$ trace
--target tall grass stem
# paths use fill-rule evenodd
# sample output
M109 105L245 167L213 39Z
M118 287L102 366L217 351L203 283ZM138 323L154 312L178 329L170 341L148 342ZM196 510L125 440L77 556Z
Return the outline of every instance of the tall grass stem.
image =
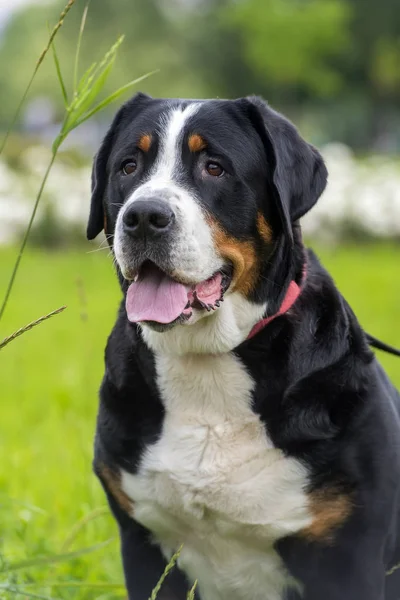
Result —
M34 70L17 107L9 127L1 144L0 151L0 155L1 155L8 140L9 136L15 125L32 84L41 65L45 57L48 52L57 33L63 24L65 18L72 7L75 4L76 0L69 0L61 13L58 21L51 32L47 45L43 50L36 63Z
M24 560L18 563L10 564L0 569L0 574L4 573L8 573L33 567L53 564L61 562L65 562L99 550L108 545L115 540L115 536L107 540L92 546L88 547L72 552L47 556Z
M78 36L77 46L75 56L74 68L73 81L73 92L75 93L77 89L78 71L80 51L83 34L90 2L90 0L88 1L84 9L81 21L80 28Z

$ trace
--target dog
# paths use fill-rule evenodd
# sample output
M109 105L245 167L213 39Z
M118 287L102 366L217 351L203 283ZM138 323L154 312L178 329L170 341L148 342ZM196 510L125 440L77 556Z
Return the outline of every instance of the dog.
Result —
M173 554L180 550L176 565L159 591L159 600L182 600L195 581L200 600L399 600L400 591L400 398L368 345L389 348L366 333L314 253L303 246L299 220L317 201L327 184L327 170L319 152L302 138L293 124L256 96L233 100L154 99L140 92L120 108L95 158L92 176L92 196L87 235L92 240L104 229L114 257L123 296L115 325L107 343L95 442L94 469L103 486L119 528L126 585L130 600L147 600Z

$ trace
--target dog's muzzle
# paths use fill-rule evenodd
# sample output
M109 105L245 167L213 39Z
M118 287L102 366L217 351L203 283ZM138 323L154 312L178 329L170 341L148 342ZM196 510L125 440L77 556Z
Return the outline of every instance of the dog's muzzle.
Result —
M126 297L126 307L128 320L134 323L146 323L155 327L168 327L178 323L185 323L191 320L193 310L204 310L210 312L219 308L232 279L232 266L224 262L215 254L209 230L201 230L202 222L195 222L171 201L152 196L145 196L141 194L122 209L117 229L115 244L116 257L124 277L130 282ZM207 253L211 260L203 260Z

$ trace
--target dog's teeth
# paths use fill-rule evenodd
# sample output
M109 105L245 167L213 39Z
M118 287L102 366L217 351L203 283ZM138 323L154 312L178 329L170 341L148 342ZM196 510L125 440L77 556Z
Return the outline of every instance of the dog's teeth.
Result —
M138 276L140 275L136 274L134 277L133 282L136 282L138 280Z
M215 305L218 307L220 307L220 301L216 301Z

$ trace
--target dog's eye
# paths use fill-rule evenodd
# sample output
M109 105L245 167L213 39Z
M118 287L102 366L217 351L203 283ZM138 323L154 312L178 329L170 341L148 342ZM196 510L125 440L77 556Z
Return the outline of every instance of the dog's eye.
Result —
M205 167L208 174L214 177L219 177L223 175L224 171L224 170L220 164L211 161L207 163Z
M137 161L134 159L129 159L131 160L127 160L122 163L121 168L123 175L129 175L135 172L137 168Z

